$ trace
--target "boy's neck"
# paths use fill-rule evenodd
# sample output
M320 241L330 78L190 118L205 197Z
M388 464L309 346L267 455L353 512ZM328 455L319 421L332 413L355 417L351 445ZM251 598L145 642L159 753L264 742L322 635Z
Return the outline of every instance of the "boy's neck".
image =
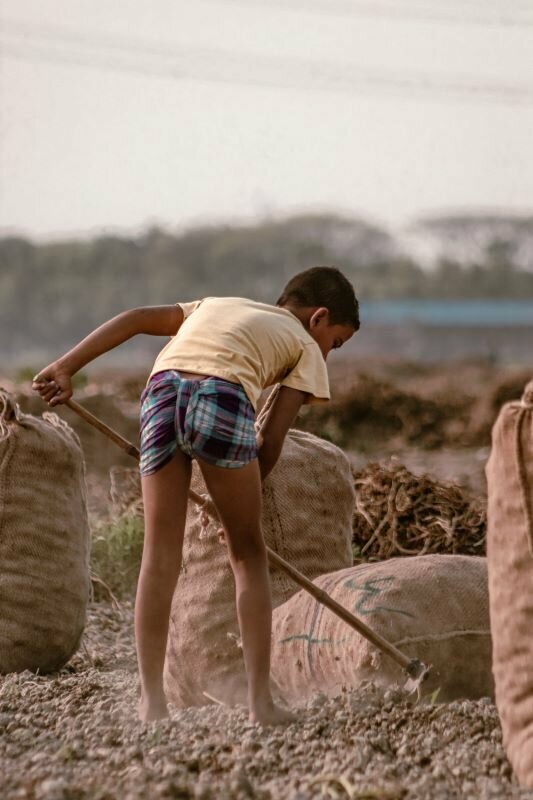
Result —
M299 319L302 324L306 330L309 330L309 326L310 318L313 312L313 309L309 308L294 306L290 304L280 305L279 307L290 312Z

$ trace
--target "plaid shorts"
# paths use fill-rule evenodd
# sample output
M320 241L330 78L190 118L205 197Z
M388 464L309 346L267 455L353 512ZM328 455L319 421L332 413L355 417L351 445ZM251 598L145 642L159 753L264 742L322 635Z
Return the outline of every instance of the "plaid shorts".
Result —
M168 370L156 374L151 378L141 397L140 430L141 448L140 471L143 476L153 474L171 460L178 447L191 458L196 457L218 466L238 469L257 457L254 409L242 386L216 377L192 380L182 378L177 370Z

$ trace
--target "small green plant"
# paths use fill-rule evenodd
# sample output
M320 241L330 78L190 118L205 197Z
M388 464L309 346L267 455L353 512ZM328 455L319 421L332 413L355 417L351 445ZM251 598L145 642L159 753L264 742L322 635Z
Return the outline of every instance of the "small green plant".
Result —
M88 377L86 373L82 372L76 372L72 377L72 385L73 389L82 389L87 385L88 381Z
M32 381L33 377L37 374L37 370L31 367L25 366L18 369L16 373L15 378L18 383Z
M432 704L436 704L439 695L441 690L441 687L439 687L430 695L429 699L429 703Z
M96 582L94 584L95 599L109 599L109 593L104 589L106 585L114 595L120 598L127 598L132 596L135 592L142 554L144 534L144 526L142 516L126 513L118 518L102 523L93 531L91 555L91 570L103 584Z
M361 551L362 549L360 545L352 541L352 553L354 562L358 562L362 560L363 560L363 555Z

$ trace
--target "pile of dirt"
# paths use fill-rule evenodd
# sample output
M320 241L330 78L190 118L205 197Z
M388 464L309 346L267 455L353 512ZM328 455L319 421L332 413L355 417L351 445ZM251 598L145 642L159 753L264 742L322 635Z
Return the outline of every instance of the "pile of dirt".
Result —
M432 553L449 554L485 555L486 516L486 506L477 499L472 499L457 485L439 483L426 475L416 476L402 465L392 463L388 466L372 463L361 470L353 470L356 499L353 521L353 545L356 558L381 560L398 556L414 556Z
M473 381L470 372L466 367L459 365L455 374L434 372L422 375L418 380L405 380L390 367L383 373L372 374L362 372L343 381L338 375L333 387L342 388L336 398L326 405L309 407L299 419L298 426L329 439L341 447L368 450L380 446L394 447L412 445L426 449L435 449L443 447L480 447L489 445L491 429L503 403L520 398L525 385L531 377L531 371L511 369L499 374L487 373Z
M156 800L160 798L186 800L314 800L321 798L382 798L386 800L473 800L477 798L524 798L532 796L514 786L501 742L501 732L496 708L486 699L441 704L417 702L398 689L381 690L370 684L329 699L319 694L300 708L295 722L286 728L263 728L249 723L244 709L214 705L171 712L170 720L145 725L136 719L138 690L132 634L132 606L124 604L120 615L102 603L92 607L84 647L67 668L51 678L25 673L0 677L0 796L21 800Z
M389 444L396 442L413 443L420 447L431 449L459 442L468 422L471 400L462 394L454 393L441 394L438 398L425 397L417 393L406 391L388 382L367 374L360 374L350 389L328 404L310 407L298 420L298 426L332 441L343 448L372 446L385 441Z
M520 370L495 380L488 386L486 391L477 398L472 407L470 417L470 424L465 434L465 444L490 444L491 430L503 405L510 401L520 399L526 385L531 379L532 375L531 370L526 371Z

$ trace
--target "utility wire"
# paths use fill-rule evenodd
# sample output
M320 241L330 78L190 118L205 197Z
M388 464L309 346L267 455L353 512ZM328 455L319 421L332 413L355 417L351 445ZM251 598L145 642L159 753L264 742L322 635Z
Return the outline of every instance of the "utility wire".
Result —
M135 37L127 37L95 31L80 31L64 26L60 26L41 23L24 22L3 18L0 23L0 35L24 37L24 39L51 40L55 43L64 42L68 44L80 44L99 49L111 49L130 53L160 56L171 56L175 58L187 55L191 50L180 45L159 41L152 41ZM219 51L213 49L194 48L194 52L208 56Z
M312 61L237 53L214 49L183 47L173 44L76 31L58 27L14 22L3 24L8 32L1 32L2 52L5 56L27 61L37 61L72 66L96 68L108 72L125 72L155 77L316 91L352 93L384 92L412 96L466 100L494 101L516 105L529 105L533 103L533 84L497 82L469 76L453 76L402 71L371 70L328 62Z
M487 14L491 9L485 4L478 9L471 6L450 7L442 2L439 7L426 4L420 5L392 5L379 0L371 2L363 0L336 0L324 3L319 0L207 0L207 2L218 5L225 4L234 4L247 7L256 6L287 11L316 13L327 16L353 17L357 16L386 21L416 21L424 23L442 22L456 25L493 26L520 28L533 27L533 18L531 6L516 10L523 16L510 13L508 4L500 9L493 9L493 13Z

